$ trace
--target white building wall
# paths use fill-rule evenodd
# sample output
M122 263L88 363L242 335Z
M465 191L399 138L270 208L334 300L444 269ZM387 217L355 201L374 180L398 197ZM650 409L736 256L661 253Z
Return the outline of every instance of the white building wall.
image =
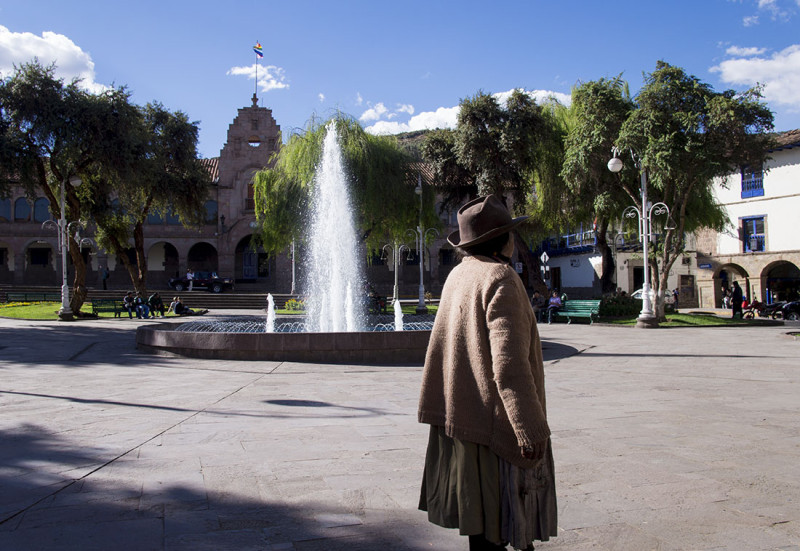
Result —
M765 216L766 251L800 250L800 234L797 230L798 217L800 217L800 148L772 152L773 158L765 163L766 172L763 179L764 195L760 197L741 199L741 174L730 175L725 188L721 181L715 186L715 193L718 200L725 208L733 227L729 227L726 232L718 234L718 254L723 255L738 254L743 252L743 245L739 235L740 219L745 218Z

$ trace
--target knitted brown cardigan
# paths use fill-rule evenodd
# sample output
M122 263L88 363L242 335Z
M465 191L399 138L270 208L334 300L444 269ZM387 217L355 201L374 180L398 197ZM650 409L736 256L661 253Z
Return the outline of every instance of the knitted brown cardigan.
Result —
M444 287L426 356L418 415L419 422L444 427L447 436L488 446L492 451L512 464L525 468L533 468L538 461L523 458L521 448L533 448L539 457L544 454L544 444L550 433L546 416L543 363L540 340L530 304L519 276L507 265L482 256L467 257L450 273Z

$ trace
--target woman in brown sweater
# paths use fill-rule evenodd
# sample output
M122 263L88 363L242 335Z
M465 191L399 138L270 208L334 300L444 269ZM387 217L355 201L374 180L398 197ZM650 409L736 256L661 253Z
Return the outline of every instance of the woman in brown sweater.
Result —
M469 536L470 549L505 549L509 542L515 549L533 549L532 540L546 541L556 534L556 502L553 461L546 413L542 353L536 322L522 282L509 263L515 247L510 231L528 217L512 218L500 200L494 195L470 201L458 211L459 230L447 238L466 255L445 283L425 362L418 417L420 422L431 424L420 503L432 523L448 528L459 528L460 534Z

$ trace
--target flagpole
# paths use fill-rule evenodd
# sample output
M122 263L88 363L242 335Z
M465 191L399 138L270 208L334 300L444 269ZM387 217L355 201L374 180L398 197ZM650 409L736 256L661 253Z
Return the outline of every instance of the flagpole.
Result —
M258 54L254 52L255 58L255 77L254 92L254 96L257 100L257 82L258 84L257 76L258 58ZM260 44L260 41L257 41L257 44Z

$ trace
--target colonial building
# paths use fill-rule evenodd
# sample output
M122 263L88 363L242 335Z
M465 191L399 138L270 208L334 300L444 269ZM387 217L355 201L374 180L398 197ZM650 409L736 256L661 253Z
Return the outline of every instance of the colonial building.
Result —
M701 306L712 307L721 305L723 289L738 280L748 298L768 303L781 300L797 300L800 296L800 235L797 226L800 209L800 129L777 134L777 145L770 153L770 158L763 166L743 167L740 173L730 177L727 183L718 182L714 189L718 201L727 210L730 226L728 230L720 233L708 231L700 234L697 241L698 283Z
M190 268L196 271L216 271L220 276L236 278L236 290L281 293L291 293L293 280L300 281L303 275L302 244L298 244L295 270L291 253L271 256L251 246L256 218L252 180L258 170L269 166L271 157L280 147L280 128L269 109L259 106L257 97L253 95L251 105L240 109L228 129L226 141L218 157L202 160L212 177L206 203L206 220L201 230L182 227L176 215L151 213L144 226L145 248L148 264L148 288L165 289L169 278L184 274ZM56 231L42 228L43 221L51 219L48 200L41 195L31 202L22 188L15 188L10 198L0 199L0 284L58 286L61 281L61 263ZM451 212L442 215L442 231L424 257L423 274L426 290L438 293L455 261L453 251L445 239L456 219ZM87 286L101 286L101 267L108 267L110 274L108 285L112 288L131 288L130 278L120 259L87 243L83 253L88 265ZM395 279L395 260L389 247L384 253L368 258L366 251L364 255L367 277L379 293L391 296ZM417 296L420 256L410 236L410 250L404 249L397 260L398 280L401 296Z

